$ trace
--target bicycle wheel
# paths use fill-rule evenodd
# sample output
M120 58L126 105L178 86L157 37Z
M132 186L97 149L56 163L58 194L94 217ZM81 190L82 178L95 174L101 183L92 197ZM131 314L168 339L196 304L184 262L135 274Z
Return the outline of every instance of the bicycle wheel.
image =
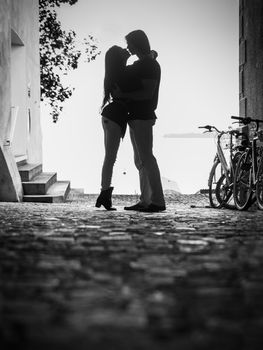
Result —
M234 177L233 195L236 207L239 210L244 210L248 209L251 205L253 201L252 200L253 195L252 180L252 162L251 151L249 150L248 152L244 152L241 156L237 165Z
M222 175L218 181L216 187L215 191L216 197L218 202L221 203L221 206L226 208L229 209L236 209L236 208L233 197L233 186L227 184L226 178L225 174L222 174Z
M229 171L227 177L228 175L228 182L224 173L222 175L218 181L216 187L216 191L215 189L217 200L221 203L222 207L229 209L236 209L236 207L233 196L233 180L234 175L233 173L235 170L237 166L239 160L242 153L238 151L234 156L232 160L232 167L233 167L231 172Z
M216 195L216 187L218 182L222 175L222 167L220 162L219 159L216 159L214 163L210 172L208 181L209 195L209 200L211 207L216 208L220 208L222 205L222 201L219 196L218 198Z
M259 165L257 176L256 189L256 196L257 202L259 209L263 210L263 159L261 158Z

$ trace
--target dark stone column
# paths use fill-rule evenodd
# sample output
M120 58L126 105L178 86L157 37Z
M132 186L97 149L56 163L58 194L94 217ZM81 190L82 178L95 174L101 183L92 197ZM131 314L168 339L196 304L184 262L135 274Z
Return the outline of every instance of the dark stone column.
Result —
M239 0L240 12L239 18L240 22L239 49L240 55L239 59L240 85L239 83L240 113L241 116L249 116L253 118L263 119L263 0Z

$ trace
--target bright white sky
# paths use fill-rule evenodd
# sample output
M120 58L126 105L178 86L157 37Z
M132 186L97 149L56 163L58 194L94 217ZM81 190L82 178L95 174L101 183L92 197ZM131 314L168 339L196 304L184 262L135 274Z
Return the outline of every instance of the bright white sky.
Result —
M100 121L99 108L101 103L104 72L104 56L107 49L114 44L125 46L124 36L131 30L142 29L147 33L152 48L159 52L158 59L162 69L162 76L157 114L158 118L154 131L155 135L154 149L160 166L161 175L176 182L183 193L193 193L207 186L207 180L215 149L213 141L200 139L167 139L162 136L168 133L199 132L198 126L209 123L226 129L231 124L230 115L238 115L238 0L133 0L132 2L123 0L79 0L75 6L63 6L59 13L64 29L74 29L80 39L92 34L97 38L99 47L102 52L95 62L82 64L77 71L73 71L68 78L68 82L76 88L74 95L65 105L64 111L57 124L53 124L43 108L42 122L44 141L44 166L46 171L57 171L60 179L70 179L73 187L85 188L86 193L98 193L100 189L100 174L103 157L103 134ZM138 176L133 164L133 157L128 134L121 146L114 173L113 184L116 193L134 193L139 191Z

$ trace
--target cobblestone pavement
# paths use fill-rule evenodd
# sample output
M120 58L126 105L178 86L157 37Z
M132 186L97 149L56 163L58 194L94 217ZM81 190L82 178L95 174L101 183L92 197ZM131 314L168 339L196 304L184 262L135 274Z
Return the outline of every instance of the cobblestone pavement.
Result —
M155 214L123 211L123 205L134 203L136 199L129 196L114 196L118 212L109 212L94 207L95 196L90 195L82 198L72 197L64 204L0 203L0 349L33 349L93 350L102 349L117 350L166 349L181 350L204 349L215 350L242 349L251 350L263 348L263 212L253 209L247 212L213 209L206 207L208 203L206 197L199 195L167 198L167 212Z

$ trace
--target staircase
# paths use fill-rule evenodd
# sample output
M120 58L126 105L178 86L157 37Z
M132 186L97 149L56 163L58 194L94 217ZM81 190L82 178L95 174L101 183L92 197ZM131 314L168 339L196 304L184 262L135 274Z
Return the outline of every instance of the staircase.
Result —
M54 203L60 203L65 202L68 195L70 191L70 181L57 181L57 173L52 173L42 172L42 164L30 164L23 161L17 163L18 169L22 182L24 194L23 199L24 202L31 202Z

